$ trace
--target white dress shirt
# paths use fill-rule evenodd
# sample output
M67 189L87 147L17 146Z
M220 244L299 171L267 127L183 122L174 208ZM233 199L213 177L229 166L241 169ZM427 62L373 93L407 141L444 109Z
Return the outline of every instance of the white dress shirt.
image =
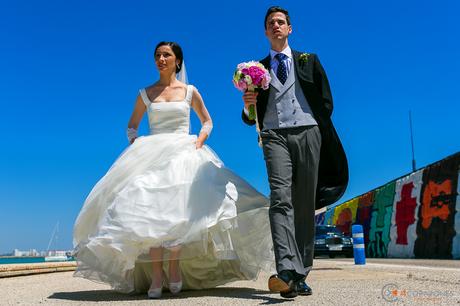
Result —
M293 61L291 48L288 45L285 49L280 52L274 51L275 50L270 50L271 62L270 61L271 68L274 72L276 76L279 63L277 59L275 58L276 54L281 53L285 54L287 57L284 61L286 67L287 75L289 75L291 68L292 61Z

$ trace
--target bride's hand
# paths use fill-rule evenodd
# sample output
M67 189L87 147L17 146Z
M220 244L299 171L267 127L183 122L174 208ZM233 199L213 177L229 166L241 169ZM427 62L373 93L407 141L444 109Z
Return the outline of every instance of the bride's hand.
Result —
M197 138L195 144L196 142L196 149L200 149L204 144L204 143L208 136L206 132L201 131Z
M196 149L199 149L203 146L204 142L199 140L197 140L196 143Z

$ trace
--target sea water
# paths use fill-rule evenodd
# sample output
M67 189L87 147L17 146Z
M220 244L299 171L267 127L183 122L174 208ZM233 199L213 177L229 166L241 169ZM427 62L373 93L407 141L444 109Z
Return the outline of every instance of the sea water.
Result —
M0 257L0 265L3 264L20 264L25 263L23 264L30 263L38 263L45 262L45 258L43 257ZM67 261L74 261L74 257L69 257ZM46 262L50 262L52 261L48 261Z

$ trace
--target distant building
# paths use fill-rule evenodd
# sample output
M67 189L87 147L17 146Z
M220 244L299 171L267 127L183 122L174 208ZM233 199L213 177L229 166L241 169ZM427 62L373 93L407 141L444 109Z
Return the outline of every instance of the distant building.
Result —
M31 249L27 251L23 251L16 249L15 248L12 255L17 257L34 256L40 256L40 253L35 249Z
M69 251L59 250L51 250L46 252L45 251L45 256L66 256L66 253Z
M4 256L25 257L37 257L58 256L71 256L72 254L72 250L56 250L40 251L40 252L35 249L31 249L27 251L23 251L18 249L14 249L13 252L12 252L8 254L4 254L0 255L0 256Z

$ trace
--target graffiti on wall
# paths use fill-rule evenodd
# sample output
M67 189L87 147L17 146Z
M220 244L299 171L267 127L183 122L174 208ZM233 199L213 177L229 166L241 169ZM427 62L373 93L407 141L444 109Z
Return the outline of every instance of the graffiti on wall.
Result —
M380 258L387 257L387 249L390 238L389 236L394 197L395 185L395 181L375 190L374 203L371 214L371 223L369 233L369 242L366 248L367 253L369 257L373 257Z
M460 259L460 152L440 161L353 199L336 206L328 207L322 216L317 216L316 220L317 224L333 224L346 234L350 234L352 224L359 224L363 226L366 250L366 255L370 257L380 257L451 258Z
M417 258L452 258L452 241L455 234L454 223L454 219L456 205L458 176L458 168L459 162L458 158L449 158L428 167L424 169L423 178L423 184L421 192L421 206L419 212L419 221L417 225L417 237L414 248L414 253Z
M422 183L423 170L420 170L396 181L395 194L390 232L390 242L388 246L388 257L400 257L409 258L414 257L414 244L417 237L416 230L418 216L418 212L420 205L420 194Z
M325 213L323 224L327 225L331 225L334 224L333 221L335 209L335 207L328 207Z
M364 239L365 245L368 245L369 241L369 233L371 224L372 208L374 201L375 192L371 191L359 197L355 223L363 225Z
M315 215L315 224L320 225L320 224L324 224L325 220L325 211Z
M347 235L351 235L351 226L354 222L356 217L356 213L359 199L355 198L340 205L336 207L334 213L333 224L335 224L337 228Z

